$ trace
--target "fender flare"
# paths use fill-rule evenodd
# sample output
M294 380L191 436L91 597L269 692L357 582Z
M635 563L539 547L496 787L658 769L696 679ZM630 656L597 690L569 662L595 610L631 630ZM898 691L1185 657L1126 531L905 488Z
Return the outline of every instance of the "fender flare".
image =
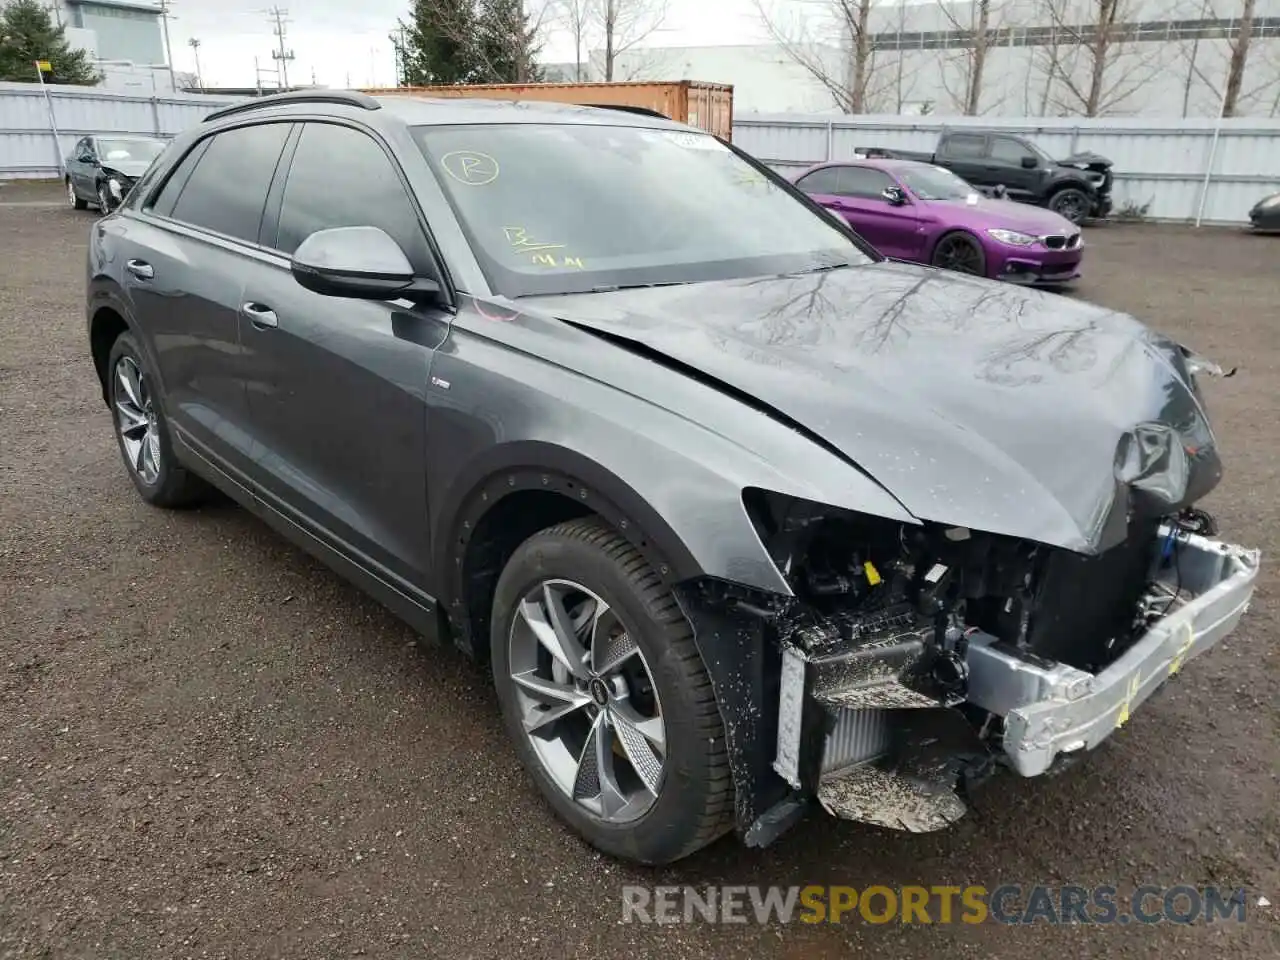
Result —
M472 534L481 518L509 495L528 490L546 490L567 496L607 521L643 553L666 583L672 584L702 574L691 552L665 519L640 494L604 466L568 448L545 441L526 440L501 444L465 466L432 512L432 562L442 607L454 618L461 611L466 592L463 571L463 559Z

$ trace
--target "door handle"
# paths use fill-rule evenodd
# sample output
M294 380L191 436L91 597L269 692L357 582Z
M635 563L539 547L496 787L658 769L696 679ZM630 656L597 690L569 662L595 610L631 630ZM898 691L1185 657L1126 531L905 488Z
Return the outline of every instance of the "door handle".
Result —
M149 264L144 261L132 259L126 262L126 269L135 277L140 280L150 280L154 278L155 274L154 268Z
M246 302L242 307L242 311L257 328L274 328L278 326L278 319L274 311L268 306L255 302Z

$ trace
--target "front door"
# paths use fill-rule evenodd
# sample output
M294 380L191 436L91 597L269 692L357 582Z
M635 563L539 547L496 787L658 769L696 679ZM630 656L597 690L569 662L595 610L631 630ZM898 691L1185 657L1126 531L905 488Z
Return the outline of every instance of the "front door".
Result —
M919 252L918 219L911 204L895 205L883 196L887 188L899 186L885 171L874 168L852 165L841 167L837 196L833 198L833 207L841 213L857 231L884 256L902 259L915 259Z
M1012 137L992 135L990 139L989 156L992 170L998 171L998 176L1007 188L1010 199L1025 199L1035 194L1045 171L1044 163L1036 154L1017 139ZM1033 162L1035 166L1025 167L1023 162Z
M433 353L448 335L450 316L442 310L414 306L404 301L381 302L322 296L300 286L290 273L288 257L312 232L342 226L378 226L397 240L415 267L429 271L431 260L426 236L396 164L371 135L346 125L313 121L304 125L285 178L273 235L264 239L273 250L272 265L247 276L239 322L248 372L246 386L259 455L253 474L261 499L311 533L389 579L424 588L429 571L426 468L427 390Z

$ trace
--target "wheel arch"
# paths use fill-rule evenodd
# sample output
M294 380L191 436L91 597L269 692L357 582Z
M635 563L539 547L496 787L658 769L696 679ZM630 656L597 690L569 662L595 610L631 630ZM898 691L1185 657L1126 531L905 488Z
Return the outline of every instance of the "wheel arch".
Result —
M433 561L441 605L450 619L455 645L479 660L487 656L489 615L494 589L503 566L520 543L540 530L579 516L597 515L634 545L669 585L702 573L696 561L677 533L641 495L606 468L573 451L552 444L531 441L503 445L504 462L488 462L467 472L467 479L454 483L454 490L435 511Z
M89 335L91 356L101 389L104 403L109 405L108 372L107 367L113 345L121 334L132 329L126 318L126 314L111 303L104 303L97 306L92 313L89 328Z
M928 252L928 260L931 265L938 248L944 240L954 236L961 235L974 242L983 253L985 258L985 251L981 240L974 231L966 227L949 227L940 231L933 240Z

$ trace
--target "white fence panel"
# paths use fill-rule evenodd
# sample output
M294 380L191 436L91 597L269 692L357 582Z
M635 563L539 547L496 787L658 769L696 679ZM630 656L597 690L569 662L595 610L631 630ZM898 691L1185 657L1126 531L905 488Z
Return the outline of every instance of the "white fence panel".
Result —
M203 96L171 96L151 97L111 93L90 87L52 86L43 89L37 84L0 82L0 178L57 178L61 172L61 162L82 135L103 133L129 133L170 137L200 122L209 112L234 101L223 98ZM50 124L50 104L60 138L56 151Z
M1117 211L1129 205L1146 208L1148 218L1186 222L1202 215L1206 222L1234 224L1247 222L1247 211L1265 194L1280 192L1280 121L1245 118L1223 120L1215 138L1215 121L1199 119L1170 121L1135 118L1016 118L752 115L734 118L734 142L779 171L795 173L801 167L826 160L851 158L856 147L877 146L900 150L931 151L944 129L969 128L997 129L1030 137L1049 154L1061 158L1078 151L1092 151L1113 160L1115 179L1113 194Z

